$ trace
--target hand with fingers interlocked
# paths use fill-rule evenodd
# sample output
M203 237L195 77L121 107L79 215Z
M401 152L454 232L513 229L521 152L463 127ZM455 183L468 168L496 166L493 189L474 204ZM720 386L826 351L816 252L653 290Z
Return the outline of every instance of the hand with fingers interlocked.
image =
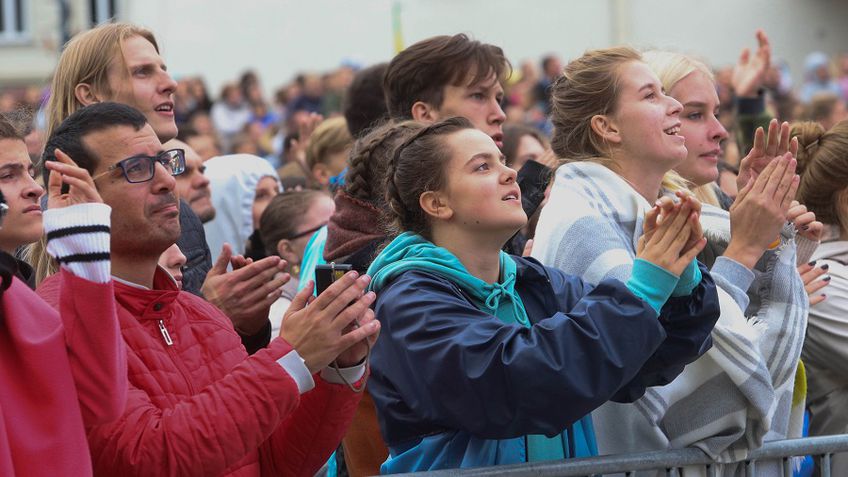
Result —
M652 263L679 277L683 271L696 257L703 249L706 244L699 220L700 216L701 204L695 197L685 193L678 194L680 200L677 204L669 197L664 197L658 200L653 208L647 212L643 225L643 233L637 244L637 257Z

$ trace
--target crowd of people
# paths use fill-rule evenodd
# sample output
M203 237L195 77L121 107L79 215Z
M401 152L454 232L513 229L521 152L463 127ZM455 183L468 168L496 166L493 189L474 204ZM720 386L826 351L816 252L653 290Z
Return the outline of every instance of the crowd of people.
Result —
M502 48L458 34L425 38L385 62L363 68L347 64L325 75L301 74L267 101L257 74L248 71L213 99L201 78L171 78L153 31L129 23L107 23L73 37L64 48L49 87L0 97L0 413L0 475L367 475L475 467L695 447L713 459L719 475L740 475L747 455L765 442L795 437L848 433L848 389L844 342L848 321L848 56L809 55L803 84L794 89L785 66L774 61L767 33L758 30L754 51L744 47L735 66L717 69L688 54L620 46L589 51L565 63L554 55L513 67ZM848 475L848 456L836 455L834 473ZM779 475L782 469L763 464L756 475Z

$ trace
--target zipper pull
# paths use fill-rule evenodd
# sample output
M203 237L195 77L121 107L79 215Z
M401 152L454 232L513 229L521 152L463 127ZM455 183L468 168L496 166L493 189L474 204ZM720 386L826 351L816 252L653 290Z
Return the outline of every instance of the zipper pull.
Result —
M159 328L165 342L168 346L172 346L173 342L165 325L163 320L159 320Z

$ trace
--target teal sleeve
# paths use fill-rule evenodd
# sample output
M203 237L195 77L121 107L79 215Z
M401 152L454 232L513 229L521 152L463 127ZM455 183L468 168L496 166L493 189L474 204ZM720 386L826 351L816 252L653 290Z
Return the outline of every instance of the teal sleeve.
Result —
M686 296L690 295L695 288L699 285L702 277L700 269L698 265L697 259L694 259L682 273L676 286L671 296L676 297Z
M637 258L634 262L630 279L626 283L627 288L635 295L645 301L659 314L660 310L671 295L678 283L679 278L666 270L650 262Z

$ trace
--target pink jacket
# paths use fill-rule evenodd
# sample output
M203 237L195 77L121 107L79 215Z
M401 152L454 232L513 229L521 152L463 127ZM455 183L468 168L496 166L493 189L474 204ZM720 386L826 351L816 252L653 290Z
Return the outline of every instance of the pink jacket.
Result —
M54 295L53 305L62 312L58 313L16 278L0 300L0 449L0 476L32 476L39 475L90 476L93 471L84 428L115 420L123 413L126 396L126 359L115 314L112 283L99 284L79 278L63 268L53 279Z
M300 396L295 382L276 361L293 349L284 339L276 338L267 348L248 357L229 319L212 305L189 293L179 291L164 270L157 269L153 290L141 289L115 282L115 293L121 330L128 349L129 394L125 413L116 422L92 427L88 432L95 472L101 475L214 476L313 475L338 445L354 413L360 396L343 386L327 383L315 375L316 388ZM38 291L50 303L57 303L56 280L47 279Z

